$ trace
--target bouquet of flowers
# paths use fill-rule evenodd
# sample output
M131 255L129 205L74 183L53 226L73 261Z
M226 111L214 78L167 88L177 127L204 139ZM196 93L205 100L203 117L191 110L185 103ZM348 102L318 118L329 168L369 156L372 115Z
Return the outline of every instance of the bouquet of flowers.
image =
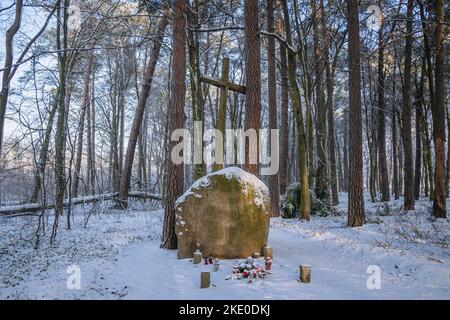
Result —
M257 260L249 256L248 258L241 260L235 265L233 267L232 275L226 279L234 279L238 280L243 279L264 279L267 274L270 274L263 267L259 265Z

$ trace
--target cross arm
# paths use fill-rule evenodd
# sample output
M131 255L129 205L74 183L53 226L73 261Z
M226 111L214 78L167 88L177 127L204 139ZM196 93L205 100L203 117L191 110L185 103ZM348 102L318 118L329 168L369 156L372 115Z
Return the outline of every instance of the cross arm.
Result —
M246 93L246 87L244 86L233 83L226 81L220 80L210 77L204 75L200 77L200 81L206 83L219 87L227 87L228 89L229 90L244 94Z

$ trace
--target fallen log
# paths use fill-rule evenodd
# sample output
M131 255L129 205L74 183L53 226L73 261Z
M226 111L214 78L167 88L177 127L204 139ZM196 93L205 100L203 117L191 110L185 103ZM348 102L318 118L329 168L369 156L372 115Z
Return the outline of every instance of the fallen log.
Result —
M0 206L0 216L10 216L37 215L38 210L39 211L52 209L56 206L52 203L46 204L45 205L38 203L27 203L23 204L19 204L3 206ZM68 207L70 203L70 205L77 205L97 202L116 199L118 195L119 192L109 193L76 197L78 198L66 199L64 202L64 207ZM139 191L132 191L129 193L129 197L134 198L145 199L149 199L161 201L162 197L159 195L152 194Z

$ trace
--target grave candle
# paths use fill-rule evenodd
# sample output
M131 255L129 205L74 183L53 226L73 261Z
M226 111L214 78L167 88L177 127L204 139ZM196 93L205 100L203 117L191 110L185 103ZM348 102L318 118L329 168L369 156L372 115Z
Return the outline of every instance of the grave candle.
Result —
M311 266L307 265L301 265L299 266L300 276L300 281L306 283L312 282L311 281Z
M268 257L273 258L273 251L272 247L268 246L265 246L263 252L265 257Z
M217 259L214 259L213 267L213 271L216 272L219 270L220 262L219 264L219 259L215 258Z
M193 262L194 264L198 264L201 263L202 259L202 253L197 249L195 253L194 251L194 257Z

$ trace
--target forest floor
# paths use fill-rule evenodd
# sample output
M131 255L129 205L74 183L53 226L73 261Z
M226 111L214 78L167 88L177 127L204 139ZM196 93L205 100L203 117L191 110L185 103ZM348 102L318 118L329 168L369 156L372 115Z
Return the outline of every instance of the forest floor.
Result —
M226 280L237 260L222 260L219 271L211 273L212 286L208 289L199 289L200 271L212 266L193 265L191 260L176 260L176 252L159 249L163 217L162 209L144 210L144 204L134 206L133 210L123 212L110 209L106 205L93 209L89 206L78 208L74 214L72 230L67 230L62 220L56 243L52 247L48 243L49 233L44 237L36 251L35 246L36 217L0 218L0 299L450 299L450 220L434 220L429 217L431 204L426 198L416 202L416 210L406 213L401 212L402 200L390 201L388 210L380 204L373 204L366 199L366 225L359 228L346 228L346 194L342 194L339 214L326 217L312 217L311 222L301 222L296 219L272 218L269 240L274 252L272 273L263 280ZM81 289L67 289L68 266L79 266ZM381 289L368 289L368 267L373 265L380 267ZM312 266L312 282L308 284L297 282L299 264L307 264Z

